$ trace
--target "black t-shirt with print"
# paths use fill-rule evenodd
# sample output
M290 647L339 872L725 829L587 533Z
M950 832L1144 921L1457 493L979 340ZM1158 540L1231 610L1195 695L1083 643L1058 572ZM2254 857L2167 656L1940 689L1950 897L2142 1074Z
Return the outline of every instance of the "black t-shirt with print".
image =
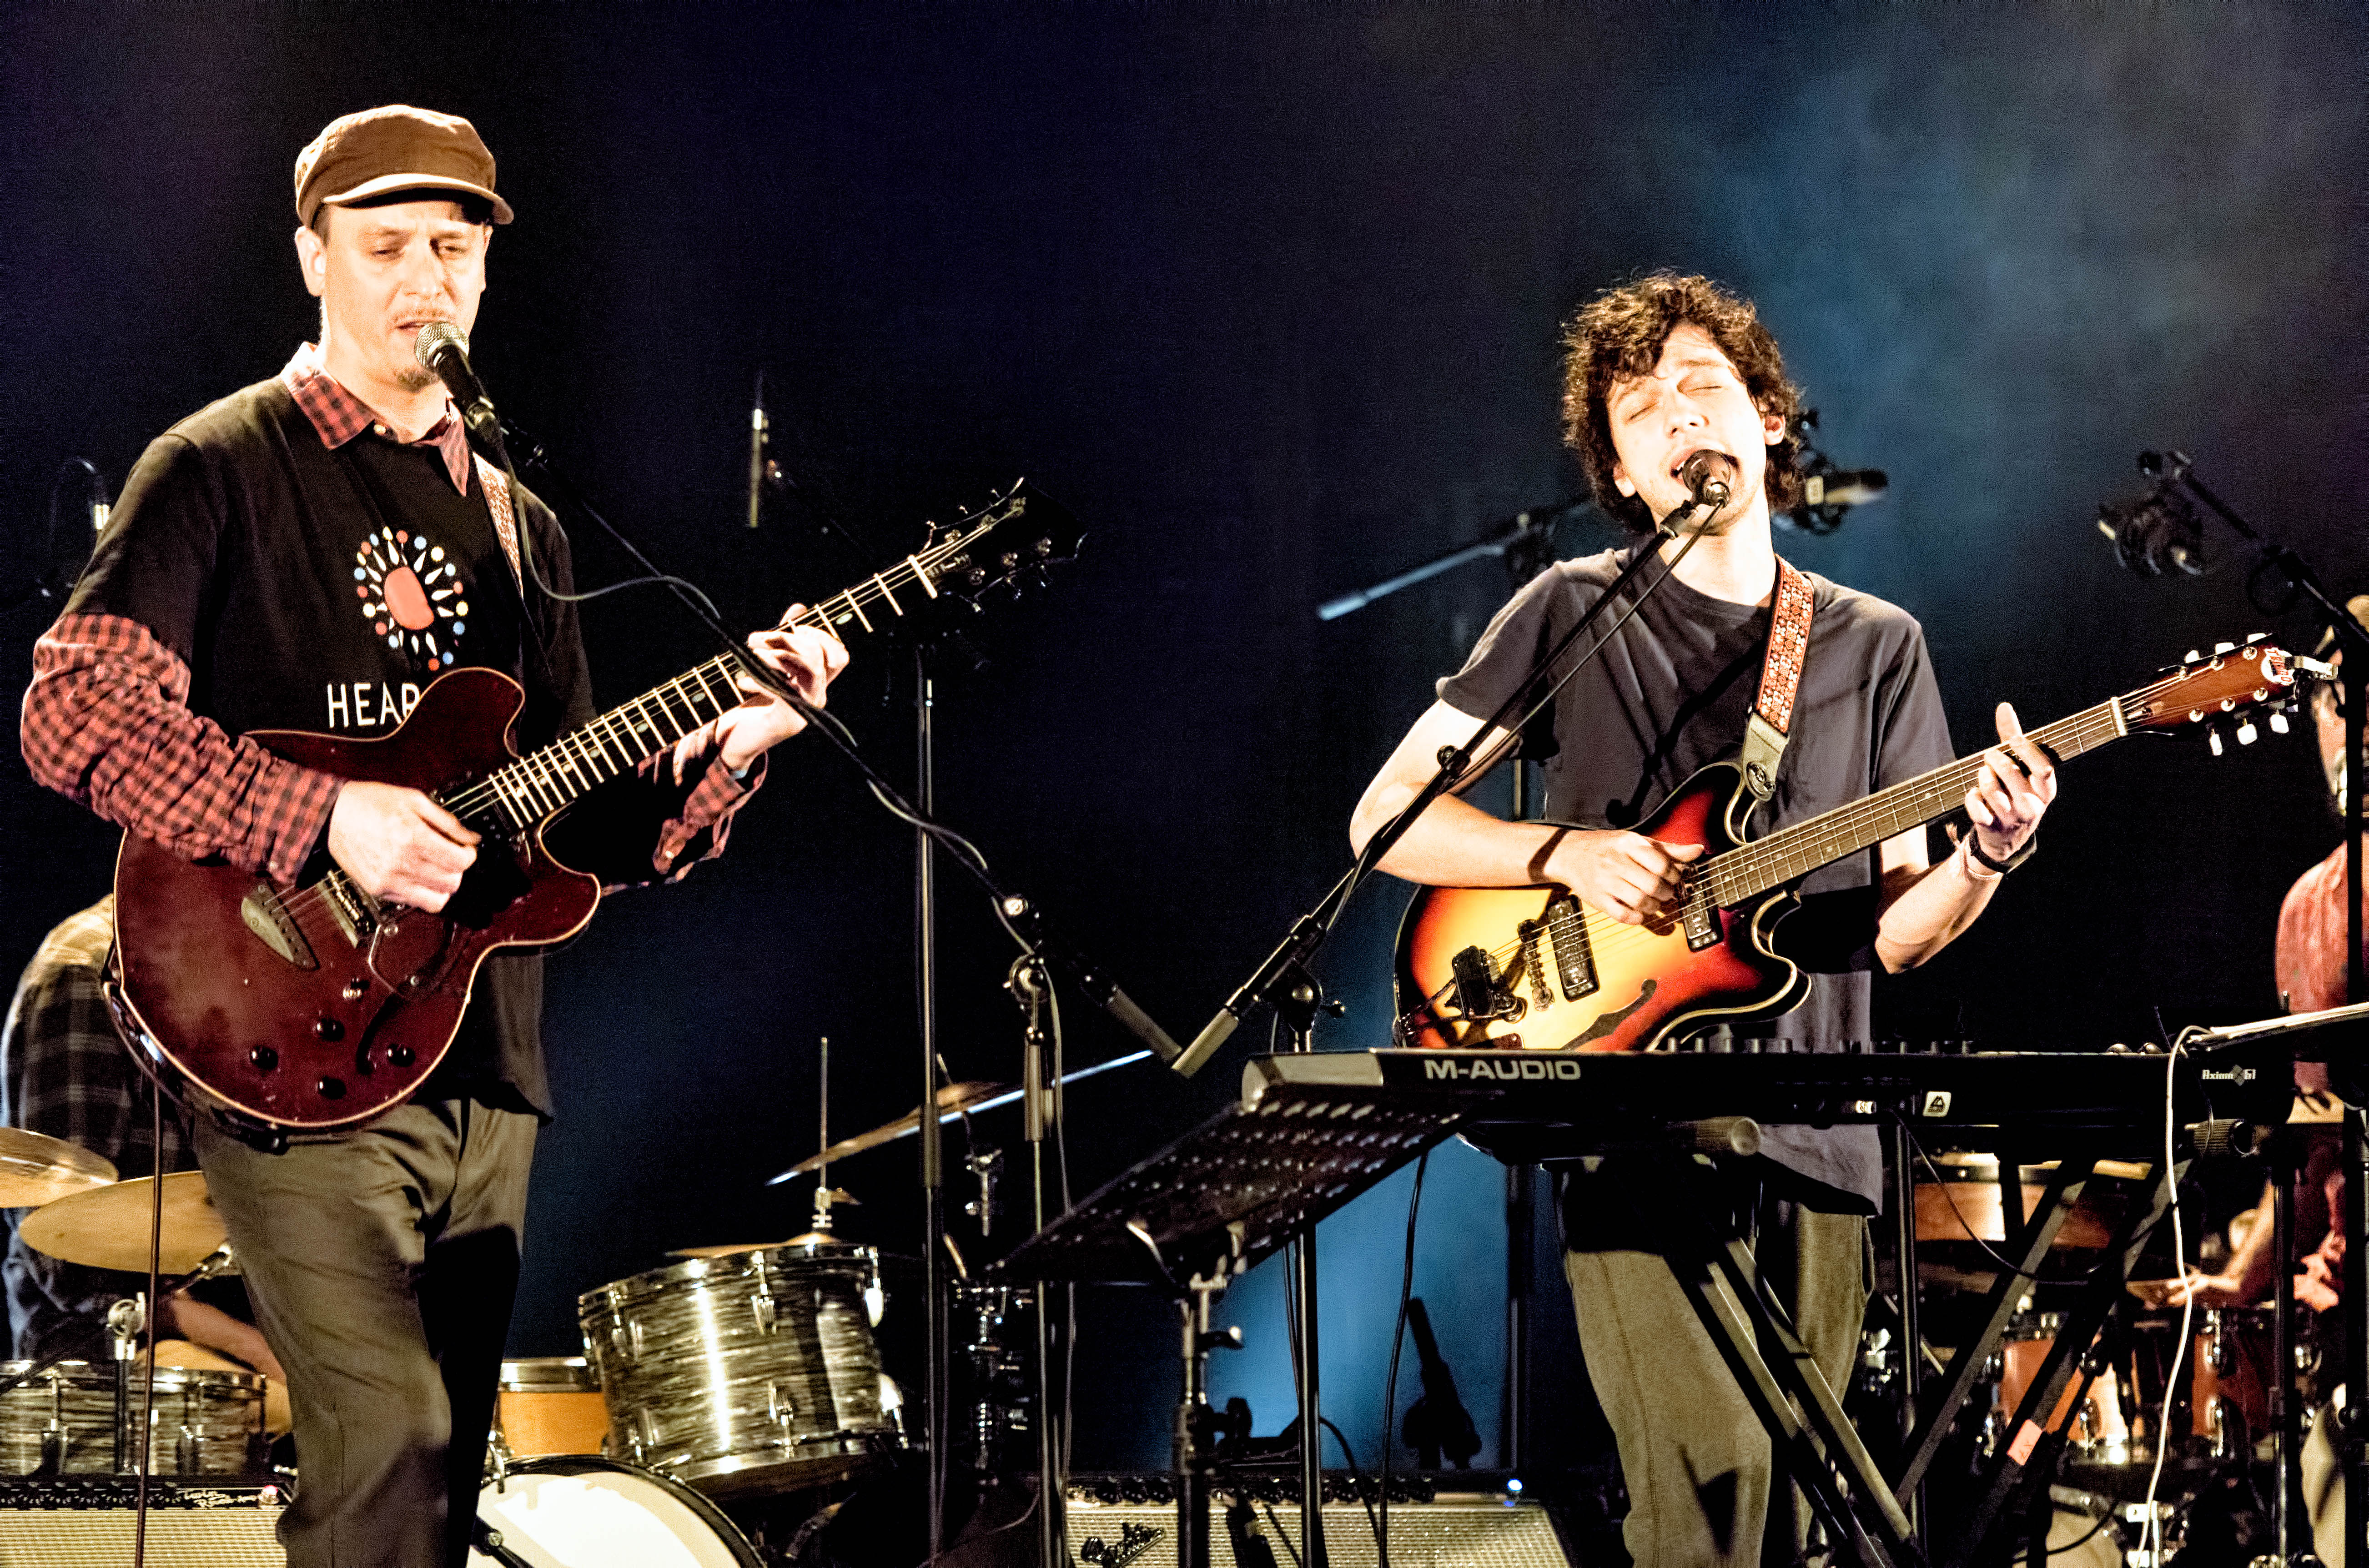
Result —
M1701 766L1736 756L1758 688L1771 612L1713 599L1672 578L1649 597L1593 662L1562 687L1551 713L1552 756L1544 761L1545 816L1587 828L1634 828ZM1756 834L1787 826L1943 765L1953 752L1919 624L1902 609L1806 573L1814 591L1812 625L1791 729L1773 798L1753 820ZM1779 926L1779 946L1815 977L1809 999L1783 1018L1747 1026L1751 1034L1786 1036L1820 1051L1871 1038L1870 988L1877 857L1872 849L1820 869L1802 883L1803 908ZM1560 562L1505 605L1483 634L1462 671L1438 684L1440 699L1477 720L1486 718L1626 565L1626 551ZM1803 1195L1820 1207L1873 1208L1881 1187L1881 1154L1873 1128L1768 1127L1762 1150L1778 1163L1817 1185ZM1557 674L1569 668L1622 612L1613 607L1567 652Z
M234 734L271 727L378 737L394 729L434 677L464 664L494 669L519 680L528 694L515 737L526 750L593 716L591 691L573 607L536 591L528 613L475 473L464 496L433 445L406 445L369 429L333 452L278 379L248 386L185 419L150 445L133 470L67 612L120 616L141 623L190 668L189 707ZM492 1103L549 1114L549 1097L539 1040L541 957L497 956L482 969L452 1052L424 1093L477 1093ZM647 881L654 826L684 791L638 786L658 798L622 814L650 828L600 864L570 853L568 862L612 882ZM548 509L529 493L515 507L545 580L564 591L571 586L566 541ZM606 784L577 807L581 815L604 795L636 792L638 780Z

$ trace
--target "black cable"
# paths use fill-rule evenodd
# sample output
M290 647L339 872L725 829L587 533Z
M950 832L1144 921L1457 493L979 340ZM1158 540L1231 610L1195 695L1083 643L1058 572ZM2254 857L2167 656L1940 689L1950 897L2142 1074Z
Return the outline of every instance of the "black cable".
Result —
M1411 1196L1406 1226L1402 1284L1384 1398L1379 1474L1380 1511L1377 1531L1378 1568L1389 1568L1388 1538L1389 1485L1393 1433L1396 1423L1395 1393L1409 1308L1419 1206L1427 1168L1429 1150L1418 1161Z
M1284 1529L1275 1513L1272 1504L1262 1501L1261 1505L1278 1540L1282 1542L1295 1568L1301 1568L1301 1561L1297 1548L1292 1545L1288 1535ZM1303 1499L1303 1510L1306 1505Z
M1380 1562L1386 1565L1387 1556L1384 1542L1384 1526L1377 1517L1374 1502L1365 1496L1362 1486L1362 1469L1346 1437L1330 1418L1319 1415L1322 1427L1332 1434L1344 1455L1349 1471L1352 1488L1363 1506L1368 1519L1369 1528L1375 1539Z
M156 1323L160 1267L163 1180L162 1089L152 1077L151 1229L144 1321L148 1350L135 1451L135 1528L132 1568L144 1568L149 1475L152 1465L154 1379L156 1368Z
M1916 1138L1906 1117L1895 1116L1913 1151L1931 1173L1965 1235L2005 1272L2038 1284L2065 1285L2087 1285L2106 1265L2103 1260L2078 1276L2057 1276L2020 1268L1977 1235L1974 1225L1959 1208L1949 1189L1952 1185Z

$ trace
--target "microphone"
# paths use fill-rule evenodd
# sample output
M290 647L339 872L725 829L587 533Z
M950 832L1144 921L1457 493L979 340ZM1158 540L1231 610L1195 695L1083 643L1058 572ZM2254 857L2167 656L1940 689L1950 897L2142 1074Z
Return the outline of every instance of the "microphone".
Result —
M747 507L747 527L753 531L760 527L763 493L767 473L767 451L769 441L770 421L764 400L764 372L757 372L751 425Z
M1734 468L1733 461L1722 453L1705 449L1692 453L1680 467L1679 477L1697 505L1716 509L1727 503L1733 492L1727 474Z
M498 418L490 401L470 365L468 335L456 322L433 321L421 327L415 342L415 354L419 363L436 374L450 389L465 427L502 454L502 444ZM509 466L505 454L502 466Z
M1889 486L1884 471L1871 469L1856 471L1837 470L1804 475L1804 506L1843 508L1868 505L1883 498Z

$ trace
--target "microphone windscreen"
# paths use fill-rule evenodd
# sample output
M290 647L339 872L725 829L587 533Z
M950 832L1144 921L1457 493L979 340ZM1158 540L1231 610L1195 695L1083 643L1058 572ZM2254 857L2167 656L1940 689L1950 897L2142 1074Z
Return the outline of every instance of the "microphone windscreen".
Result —
M469 347L467 333L456 323L440 320L429 323L419 330L415 342L415 354L421 366L434 370L437 361L448 348L456 349L465 360Z

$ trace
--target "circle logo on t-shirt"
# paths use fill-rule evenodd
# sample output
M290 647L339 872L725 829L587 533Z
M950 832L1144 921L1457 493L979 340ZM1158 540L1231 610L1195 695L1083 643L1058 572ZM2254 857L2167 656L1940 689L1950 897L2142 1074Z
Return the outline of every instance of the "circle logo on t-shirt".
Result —
M429 670L452 666L468 613L467 587L444 548L413 531L383 528L366 536L357 550L353 575L361 613L391 648L406 653Z

